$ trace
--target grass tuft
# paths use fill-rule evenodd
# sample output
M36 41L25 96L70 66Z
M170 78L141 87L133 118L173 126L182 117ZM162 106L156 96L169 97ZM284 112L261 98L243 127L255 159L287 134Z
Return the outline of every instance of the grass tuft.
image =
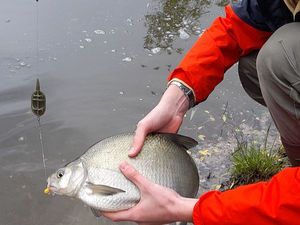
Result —
M285 164L283 158L285 157L277 151L273 151L264 147L263 148L254 144L243 143L239 143L235 151L232 155L232 163L233 165L231 170L230 189L240 185L254 183L260 181L265 181L269 179L283 168Z

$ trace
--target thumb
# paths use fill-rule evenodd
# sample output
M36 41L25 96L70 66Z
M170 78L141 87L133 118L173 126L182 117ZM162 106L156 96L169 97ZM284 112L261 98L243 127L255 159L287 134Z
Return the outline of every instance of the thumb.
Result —
M146 140L147 133L144 128L138 126L135 132L135 134L133 138L133 141L132 146L129 151L128 156L130 157L134 157L138 155L142 148L144 144L145 138Z
M149 183L148 179L143 176L132 166L125 161L120 164L119 168L125 177L127 178L136 185L139 189L143 189L143 187L147 186Z

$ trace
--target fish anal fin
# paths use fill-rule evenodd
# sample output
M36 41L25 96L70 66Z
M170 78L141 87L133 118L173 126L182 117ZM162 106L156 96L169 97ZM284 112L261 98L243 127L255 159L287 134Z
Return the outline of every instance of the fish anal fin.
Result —
M120 189L105 185L95 184L89 182L86 186L93 192L91 193L94 193L102 195L112 195L120 193L125 192L124 190Z

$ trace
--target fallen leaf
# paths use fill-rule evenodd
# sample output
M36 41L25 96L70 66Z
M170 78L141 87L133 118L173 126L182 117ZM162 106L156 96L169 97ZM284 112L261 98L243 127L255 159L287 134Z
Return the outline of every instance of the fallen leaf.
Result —
M203 141L204 141L205 137L205 135L198 135L198 138Z
M209 156L210 154L209 150L205 149L207 150L200 150L199 153L200 155L205 156Z

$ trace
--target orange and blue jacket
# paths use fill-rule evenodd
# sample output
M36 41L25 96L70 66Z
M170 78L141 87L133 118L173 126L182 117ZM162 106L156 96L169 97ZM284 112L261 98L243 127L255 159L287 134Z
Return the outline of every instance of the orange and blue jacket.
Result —
M300 14L293 15L283 0L243 0L225 8L226 14L225 18L217 18L192 47L178 66L169 76L168 80L178 79L192 89L195 97L195 102L199 103L205 100L213 90L217 84L223 80L224 73L243 56L260 49L274 31L285 24L295 21L300 21ZM275 176L269 181L243 186L236 189L224 192L214 191L208 192L202 195L194 208L193 215L193 223L199 225L236 225L240 224L267 225L300 225L300 168L289 168L284 170Z

